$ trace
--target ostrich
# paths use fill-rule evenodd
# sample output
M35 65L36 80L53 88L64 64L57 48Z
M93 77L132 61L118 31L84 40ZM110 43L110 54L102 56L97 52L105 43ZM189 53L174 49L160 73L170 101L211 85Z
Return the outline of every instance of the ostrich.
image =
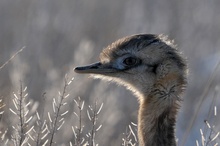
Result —
M138 137L140 146L176 146L175 133L176 116L179 108L181 100L180 96L185 88L186 82L187 67L185 61L172 42L163 35L143 34L139 34L122 38L112 43L103 50L100 55L100 62L85 66L75 68L75 72L92 74L96 78L106 79L123 85L133 92L137 97L139 102L138 121Z

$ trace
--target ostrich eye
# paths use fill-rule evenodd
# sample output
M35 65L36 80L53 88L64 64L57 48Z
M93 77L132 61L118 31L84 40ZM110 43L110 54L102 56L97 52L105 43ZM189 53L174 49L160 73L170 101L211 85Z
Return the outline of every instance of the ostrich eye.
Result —
M137 59L132 57L127 57L129 58L126 58L123 62L125 65L130 66L136 65L138 62L138 60Z

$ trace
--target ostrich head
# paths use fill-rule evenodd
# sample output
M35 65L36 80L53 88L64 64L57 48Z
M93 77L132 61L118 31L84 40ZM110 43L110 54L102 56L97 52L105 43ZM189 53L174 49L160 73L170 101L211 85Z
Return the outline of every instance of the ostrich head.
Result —
M148 97L153 94L155 96L159 98L163 96L165 98L171 95L176 98L181 93L184 86L185 86L186 66L184 61L174 45L173 45L172 41L168 40L166 36L160 35L144 34L139 35L135 35L127 37L120 39L108 46L101 52L100 57L100 62L85 66L75 68L76 73L86 73L93 74L93 77L98 78L105 79L116 82L125 86L129 89L133 91L138 97L141 100Z
M138 130L139 142L141 146L176 146L174 125L175 127L176 117L179 106L180 96L186 84L186 63L174 44L163 35L142 34L140 35L135 35L126 37L118 40L105 48L100 55L100 62L85 66L75 68L76 73L86 73L93 74L93 77L110 80L123 85L132 91L138 97L140 104L138 118Z

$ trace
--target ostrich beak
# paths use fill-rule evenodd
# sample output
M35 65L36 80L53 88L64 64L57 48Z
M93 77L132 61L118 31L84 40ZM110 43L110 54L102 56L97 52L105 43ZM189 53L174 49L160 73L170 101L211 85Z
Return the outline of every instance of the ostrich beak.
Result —
M117 72L117 69L113 68L111 65L107 64L103 64L99 62L96 62L98 63L95 63L85 66L76 67L74 70L76 73L86 73L91 74L89 73L94 74L99 74L112 73Z

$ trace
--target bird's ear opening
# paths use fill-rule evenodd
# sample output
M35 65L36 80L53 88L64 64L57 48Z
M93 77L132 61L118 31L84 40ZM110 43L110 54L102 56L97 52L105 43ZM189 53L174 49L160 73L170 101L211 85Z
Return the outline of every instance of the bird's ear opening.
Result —
M152 72L155 74L157 74L157 70L159 65L157 64L156 64L152 66Z
M148 71L156 75L158 72L158 67L161 65L157 64L152 64L154 65L151 64L146 65L149 67Z
M96 74L102 74L109 73L113 73L117 71L116 69L112 68L113 67L107 64L103 64L100 62L96 62L98 63L94 63L89 65L77 67L73 70L77 73L81 73Z

